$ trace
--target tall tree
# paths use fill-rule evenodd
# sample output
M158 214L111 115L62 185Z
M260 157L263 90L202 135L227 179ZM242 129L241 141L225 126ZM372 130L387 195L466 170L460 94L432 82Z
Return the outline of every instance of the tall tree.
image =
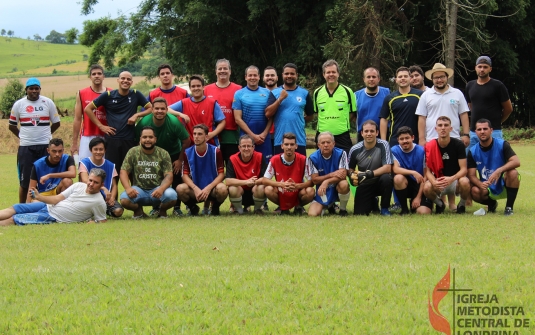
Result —
M73 27L65 32L65 35L64 33L66 43L71 44L73 44L78 38L79 30Z
M49 43L61 44L66 43L65 39L65 35L58 32L54 30L52 30L45 38L45 40L51 42Z
M12 37L14 35L14 31L12 30L8 30L7 33L8 36Z
M3 36L7 35L6 34L6 30L5 29L1 29L0 34Z

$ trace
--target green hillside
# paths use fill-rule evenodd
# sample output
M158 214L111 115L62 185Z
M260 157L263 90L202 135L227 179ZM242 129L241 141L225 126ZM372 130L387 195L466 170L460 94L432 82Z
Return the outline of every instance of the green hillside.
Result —
M39 42L31 40L16 38L10 38L2 37L0 40L0 77L14 77L34 75L53 75L54 68L57 74L69 74L84 73L87 68L87 61L84 61L84 55L89 55L90 49L82 45L54 44L42 41Z

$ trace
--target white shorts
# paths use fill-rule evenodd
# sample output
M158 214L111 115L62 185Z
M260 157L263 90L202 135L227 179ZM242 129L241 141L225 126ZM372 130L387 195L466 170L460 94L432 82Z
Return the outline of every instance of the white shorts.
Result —
M439 195L439 197L442 197L444 195L454 194L455 195L459 195L457 191L456 193L457 188L458 180L456 180L453 182L442 191Z
M91 156L91 152L89 148L89 142L94 138L98 136L81 136L79 143L79 148L78 152L80 161L83 159Z

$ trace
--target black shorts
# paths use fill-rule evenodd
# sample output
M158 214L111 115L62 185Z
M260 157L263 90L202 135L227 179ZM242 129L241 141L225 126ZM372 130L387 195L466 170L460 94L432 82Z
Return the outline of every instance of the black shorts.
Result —
M106 214L112 217L117 217L114 213L114 211L118 209L123 208L118 201L115 201L114 205L111 205L111 206L106 203L106 208L107 206L106 213Z
M405 176L408 182L407 191L408 189L408 198L412 201L417 195L419 191L420 185L414 179L407 176ZM433 203L422 194L420 205L423 206L427 207L431 209L433 208Z
M306 150L306 146L298 146L298 149L297 147L296 152L301 154L305 156L306 157L307 155ZM284 153L284 151L281 146L275 146L273 156L278 155L282 153Z
M105 159L106 159L114 163L117 170L119 172L121 168L122 164L127 153L130 149L136 145L136 142L133 140L117 139L107 138L107 147L105 155Z
M34 162L39 159L48 155L47 149L49 145L43 144L45 145L19 146L17 156L17 168L18 172L19 184L22 188L29 188L30 177Z
M335 147L339 148L343 150L347 153L348 155L350 150L353 145L350 135L349 131L343 133L338 135L334 135L335 143ZM317 145L318 142L318 137L320 132L316 132L315 141Z
M247 190L244 189L244 192L242 196L242 204L244 207L253 206L254 206L254 204L253 193L251 189Z
M239 151L238 146L238 144L233 144L221 143L220 146L220 150L226 167L228 164L231 156Z

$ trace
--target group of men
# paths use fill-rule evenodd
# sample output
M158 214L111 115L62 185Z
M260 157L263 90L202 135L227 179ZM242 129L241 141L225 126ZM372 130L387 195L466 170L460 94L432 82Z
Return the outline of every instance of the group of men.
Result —
M455 211L464 214L467 199L487 204L489 212L496 211L496 199L507 196L506 214L511 215L519 184L517 169L520 163L510 145L501 139L501 124L513 110L502 82L489 78L492 62L488 56L481 56L476 62L477 81L467 84L467 94L472 110L472 128L468 126L468 105L462 93L446 83L453 71L438 63L424 75L434 83L432 89L423 86L423 70L417 66L399 68L396 72L397 92L378 86L380 75L376 68L365 69L363 78L366 87L356 92L338 82L340 71L337 61L329 60L322 66L325 83L311 94L297 84L298 73L296 64L288 63L282 68L283 86L277 87L277 71L272 67L265 68L263 77L264 87L260 86L260 70L251 64L245 71L245 87L232 83L230 62L223 58L216 62L216 82L206 86L202 75L192 75L189 79L190 93L175 85L172 67L164 63L157 70L162 86L150 92L149 98L131 87L133 81L131 73L122 72L118 80L119 88L113 91L103 85L104 71L100 65L91 66L89 76L92 85L77 93L71 153L79 153L79 180L88 187L83 192L101 193L102 204L107 214L118 218L125 209L133 211L133 218L146 217L142 206L154 206L150 214L166 219L168 209L180 216L180 202L185 203L191 215L200 214L199 202L211 207L211 215L220 215L220 204L229 196L233 211L240 214L252 207L252 212L262 214L266 199L278 205L281 214L306 212L303 206L310 203L308 214L313 217L328 212L346 216L351 184L356 185L354 213L364 215L376 210L383 215L391 215L388 209L393 189L401 208L401 214L412 212L428 214L436 203L436 213L445 212L444 195L462 195ZM19 203L28 203L51 195L62 201L69 198L76 173L75 161L63 152L63 141L49 138L60 125L53 101L40 95L40 82L32 77L26 84L27 96L14 104L10 119L10 130L20 138L18 162L20 184ZM35 208L16 205L0 213L0 220L21 224ZM318 119L316 139L318 149L307 158L305 126L316 114ZM351 122L356 122L359 142L353 145L350 135ZM125 191L118 195L118 179ZM23 215L24 219L12 220L13 215ZM53 208L55 202L37 210ZM490 99L500 106L491 108ZM40 214L28 223L41 220ZM104 219L93 213L99 222ZM81 221L91 217L76 217Z

